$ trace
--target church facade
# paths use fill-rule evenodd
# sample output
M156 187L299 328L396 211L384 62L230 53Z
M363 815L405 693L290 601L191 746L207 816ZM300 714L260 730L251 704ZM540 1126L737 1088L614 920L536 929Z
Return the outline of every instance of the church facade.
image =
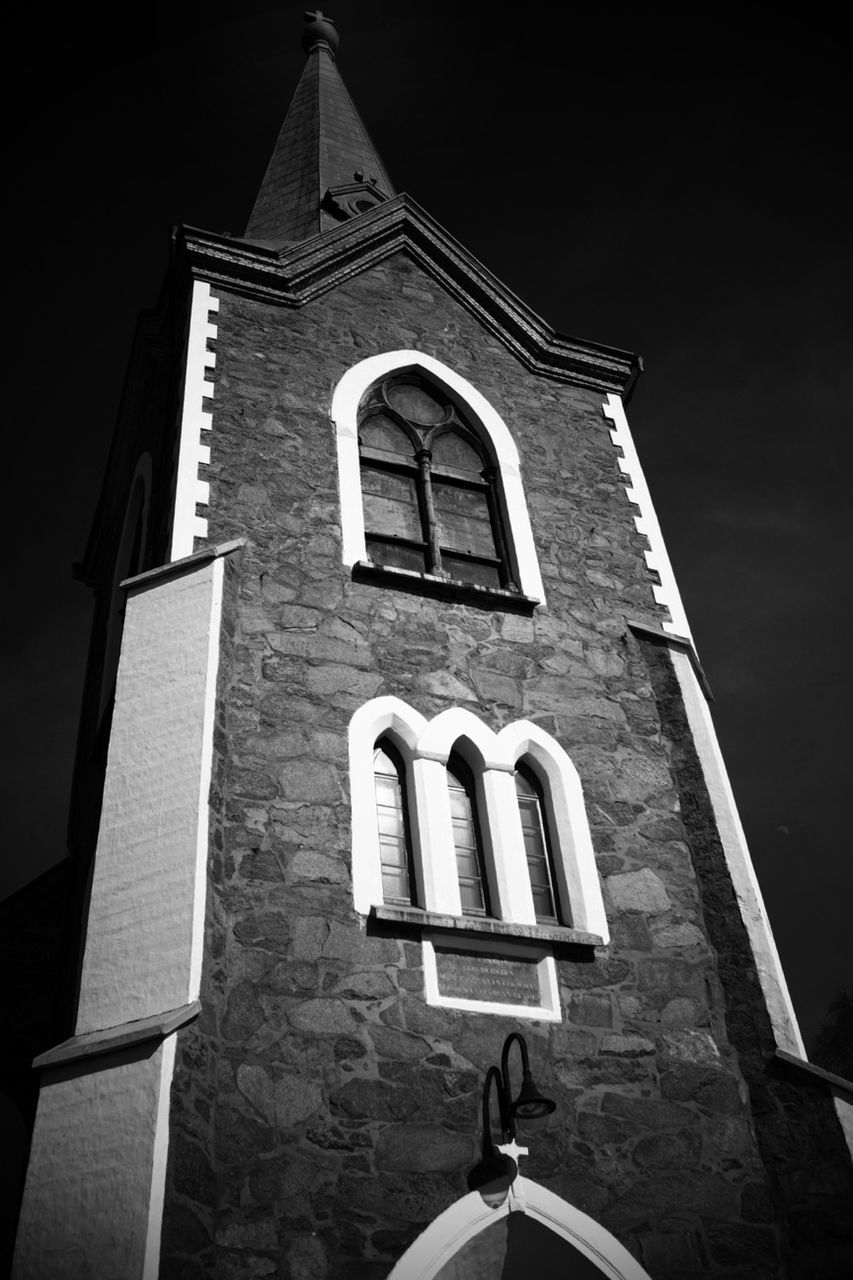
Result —
M41 1092L16 1253L16 1276L420 1280L519 1275L536 1263L542 1276L801 1278L850 1274L850 1086L808 1065L711 721L709 695L625 414L641 365L632 354L555 334L408 197L395 192L337 72L335 28L318 14L305 25L306 65L243 238L181 229L160 307L141 323L105 488L83 570L98 599L71 820L82 918L74 1035L39 1058Z

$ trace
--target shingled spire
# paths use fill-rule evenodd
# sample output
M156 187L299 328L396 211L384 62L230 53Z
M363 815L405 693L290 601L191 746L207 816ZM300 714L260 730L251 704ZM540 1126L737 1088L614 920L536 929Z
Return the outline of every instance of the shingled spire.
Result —
M394 195L393 187L336 67L335 55L339 37L332 21L319 10L305 14L306 25L302 41L308 59L292 100L259 191L246 230L246 238L280 242L305 240Z

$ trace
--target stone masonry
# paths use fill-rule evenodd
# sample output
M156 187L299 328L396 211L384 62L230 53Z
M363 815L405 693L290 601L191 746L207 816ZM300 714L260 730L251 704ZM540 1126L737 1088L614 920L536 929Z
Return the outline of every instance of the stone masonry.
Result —
M636 640L625 620L662 623L599 393L530 373L505 346L401 253L298 310L221 292L208 516L210 541L246 538L246 549L228 565L213 789L206 960L200 1020L180 1033L174 1086L161 1275L164 1280L272 1276L303 1280L380 1280L427 1223L461 1195L476 1157L482 1079L510 1030L525 1031L537 1080L559 1102L556 1113L520 1136L530 1149L521 1171L601 1221L658 1280L711 1276L736 1280L846 1275L850 1248L840 1198L852 1190L849 1157L820 1138L830 1102L767 1075L773 1041L664 647ZM369 931L352 906L347 728L354 710L378 694L395 694L429 717L450 706L468 707L494 730L523 716L538 722L565 747L580 772L612 934L611 946L558 958L564 1020L554 1024L434 1008L425 1003L419 943ZM415 347L443 361L477 386L501 414L516 439L548 604L531 618L354 582L341 561L336 456L328 405L343 372L368 354Z

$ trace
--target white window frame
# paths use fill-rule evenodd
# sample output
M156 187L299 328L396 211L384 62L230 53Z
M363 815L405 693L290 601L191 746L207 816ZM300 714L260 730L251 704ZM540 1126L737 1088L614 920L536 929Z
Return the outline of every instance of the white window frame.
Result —
M446 766L452 751L462 756L474 775L478 813L494 917L505 922L537 927L513 773L520 759L529 762L542 783L548 828L552 841L560 910L571 912L571 928L610 940L579 774L565 751L544 729L528 720L515 721L496 734L468 709L451 707L429 720L398 698L386 695L365 703L352 717L349 734L350 775L352 803L352 869L355 910L364 915L383 903L380 851L375 802L373 754L376 741L385 736L393 742L404 761L417 901L424 910L458 918L463 922L452 830Z
M397 350L369 357L350 368L339 381L332 397L331 416L336 434L341 513L343 563L350 568L368 559L365 539L358 434L358 411L365 394L374 384L393 373L421 372L436 382L468 417L494 457L499 475L498 493L508 550L514 564L521 593L541 604L546 602L522 483L518 450L504 421L484 397L470 382L435 358L415 350Z

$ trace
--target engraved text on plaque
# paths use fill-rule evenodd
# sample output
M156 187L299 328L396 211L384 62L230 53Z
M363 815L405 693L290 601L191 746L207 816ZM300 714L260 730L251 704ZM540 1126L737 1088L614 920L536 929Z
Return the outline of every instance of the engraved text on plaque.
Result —
M446 997L525 1006L539 1006L542 1000L537 961L515 958L500 954L476 952L460 952L435 946L435 956L439 995Z

